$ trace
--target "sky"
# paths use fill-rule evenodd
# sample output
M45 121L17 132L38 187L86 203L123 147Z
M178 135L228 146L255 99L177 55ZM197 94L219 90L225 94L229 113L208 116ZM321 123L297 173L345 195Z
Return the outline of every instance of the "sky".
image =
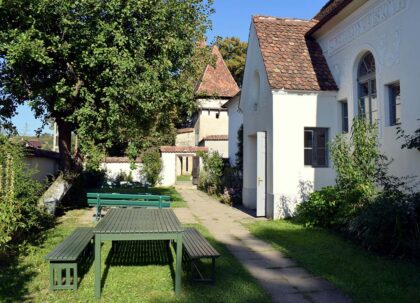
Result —
M214 6L215 12L211 17L213 25L211 30L207 33L209 43L213 42L216 36L226 37L237 36L243 41L247 41L252 15L264 15L268 16L310 19L320 10L327 0L214 0ZM18 115L12 119L20 135L33 135L36 129L41 126L41 122L35 119L33 114L28 106L20 106L18 109ZM47 126L43 132L50 132Z

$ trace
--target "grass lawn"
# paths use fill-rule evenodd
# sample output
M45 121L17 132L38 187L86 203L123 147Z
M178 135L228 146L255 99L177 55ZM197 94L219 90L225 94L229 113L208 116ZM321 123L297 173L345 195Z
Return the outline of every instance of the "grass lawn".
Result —
M190 181L192 180L192 176L190 175L179 175L181 176L177 176L176 180L179 181Z
M288 221L282 221L256 222L248 225L252 233L256 236L271 243L275 248L287 254L311 272L330 281L352 297L355 303L377 303L420 302L420 263L403 260L392 260L369 253L337 235L321 229L308 229Z
M216 284L192 284L184 273L181 297L176 298L173 289L172 266L174 269L173 252L169 254L168 262L145 262L141 265L133 264L119 264L115 262L113 254L109 254L111 246L108 241L102 246L103 276L105 276L101 302L149 302L153 303L176 302L250 302L270 302L267 296L254 280L225 247L212 239L204 228L196 226L206 236L222 255L217 262ZM80 219L85 214L87 210L71 210L59 219L61 223L54 228L44 233L42 243L37 245L28 245L28 254L17 259L9 268L0 268L0 303L17 302L97 302L94 295L94 269L92 265L84 276L77 291L49 291L49 269L48 264L44 259L45 255L66 237L75 227L92 224L87 219L83 225ZM111 266L106 266L111 262Z
M111 193L134 194L143 194L147 193L157 195L167 195L171 197L171 207L175 208L179 208L186 207L186 202L182 198L180 194L176 191L174 187L158 187L150 188L138 187L128 188L120 187L118 188L90 189L86 191L88 192Z

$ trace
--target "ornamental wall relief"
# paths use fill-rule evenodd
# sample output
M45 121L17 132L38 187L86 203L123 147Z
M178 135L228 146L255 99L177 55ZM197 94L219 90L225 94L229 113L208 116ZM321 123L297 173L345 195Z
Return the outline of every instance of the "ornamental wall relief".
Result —
M328 56L332 56L353 41L374 28L379 25L382 24L394 16L398 14L407 8L409 4L409 0L387 0L379 2L379 4L369 9L365 14L332 38L327 41L327 52Z

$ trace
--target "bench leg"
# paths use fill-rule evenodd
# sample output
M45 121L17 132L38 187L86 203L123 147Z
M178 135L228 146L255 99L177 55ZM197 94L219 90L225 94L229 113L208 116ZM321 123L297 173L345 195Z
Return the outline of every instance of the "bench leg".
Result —
M50 290L62 290L66 289L77 290L78 286L78 263L50 263ZM63 283L63 270L65 274L65 283ZM73 269L73 274L71 273Z
M211 281L214 285L215 281L215 260L216 262L215 258L212 258L212 274Z
M75 265L74 263L73 272L73 290L77 290L78 286L78 267L77 262Z
M55 279L54 270L55 272L54 264L52 263L50 263L50 290L53 291L54 289L55 284L55 280L53 279Z

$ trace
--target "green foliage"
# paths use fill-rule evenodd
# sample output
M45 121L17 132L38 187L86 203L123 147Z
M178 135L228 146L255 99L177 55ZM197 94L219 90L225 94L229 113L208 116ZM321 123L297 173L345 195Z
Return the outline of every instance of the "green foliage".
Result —
M338 193L335 187L325 187L318 191L316 191L310 194L308 200L298 205L296 210L299 220L303 222L307 226L316 226L328 228L335 226L338 222L336 222L341 202L338 196Z
M347 235L368 249L394 256L408 255L420 257L420 225L420 208L419 195L413 194L404 179L391 176L388 171L387 158L380 153L377 141L376 126L371 125L364 120L354 120L350 138L346 138L346 135L340 135L336 137L331 146L331 152L337 175L335 187L327 187L311 194L308 200L299 205L297 209L298 218L306 225L330 228L337 230Z
M41 184L31 179L31 173L24 164L24 151L21 145L11 143L7 138L0 136L0 255L6 252L11 245L16 244L23 240L28 232L36 228L41 227L41 222L44 215L43 211L37 208L37 200L41 194L42 188Z
M377 180L376 178L379 171L383 169L385 157L379 153L377 130L376 125L372 125L363 119L354 119L350 138L343 134L336 136L331 145L331 153L335 169L337 173L336 182L338 188L343 194L345 199L356 208L364 204L366 201L374 196L376 192L375 185Z
M246 42L242 42L239 38L235 37L228 37L224 38L218 37L216 43L227 66L238 85L238 86L242 86L246 57L247 50L247 46L248 46Z
M160 153L156 150L147 150L142 156L143 167L142 168L141 173L143 177L147 182L149 185L154 186L161 180L160 172L161 173L163 166L163 165L162 161L160 157Z
M416 129L414 133L414 134L409 135L399 126L397 129L398 138L404 140L404 145L403 143L402 148L411 149L416 149L420 151L420 128Z
M412 256L420 257L420 194L406 194L402 192L394 191L384 191L360 212L349 224L349 231L350 235L365 247L370 250L381 252L393 256Z
M173 133L174 124L180 117L180 113L194 107L193 93L196 79L201 71L201 64L195 59L205 52L196 46L209 28L212 0L158 1L141 0L125 1L112 0L108 1L88 0L84 1L9 0L0 2L0 83L2 89L2 103L0 107L0 123L6 128L10 128L10 119L16 112L17 105L28 103L37 116L46 122L52 118L58 123L60 135L62 135L61 156L70 158L71 130L77 134L83 154L97 165L96 154L112 146L114 142L145 141L160 138L162 134Z
M236 158L235 163L236 166L242 173L243 169L243 124L242 124L237 133L237 137L238 145L237 143L238 149L238 150L236 154Z
M215 151L208 153L199 153L199 155L202 159L202 164L203 162L202 168L200 172L198 188L206 191L210 194L218 194L221 189L221 178L223 174L223 160L221 156L217 151Z

